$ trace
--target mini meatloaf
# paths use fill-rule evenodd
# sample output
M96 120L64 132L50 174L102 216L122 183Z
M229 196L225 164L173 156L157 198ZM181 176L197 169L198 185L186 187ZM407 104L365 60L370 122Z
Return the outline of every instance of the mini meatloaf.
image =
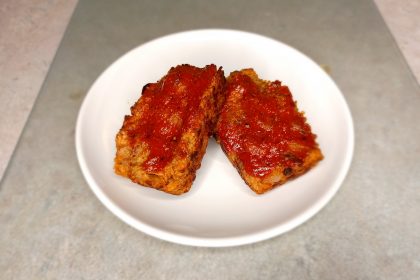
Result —
M278 81L270 82L259 79L254 70L250 69L233 72L227 79L225 94L226 100L218 121L216 131L216 138L229 159L244 180L255 193L261 194L307 171L323 158L313 133L302 112L299 112L288 87L284 86Z
M131 107L131 115L125 117L122 127L116 136L116 153L114 169L117 174L124 176L141 185L154 188L172 194L178 195L189 191L196 176L196 171L200 166L209 138L212 134L223 99L222 94L225 81L224 74L221 68L217 69L216 65L209 65L203 68L199 68L189 65L181 65L170 69L166 76L157 82L148 84L143 87L141 98Z

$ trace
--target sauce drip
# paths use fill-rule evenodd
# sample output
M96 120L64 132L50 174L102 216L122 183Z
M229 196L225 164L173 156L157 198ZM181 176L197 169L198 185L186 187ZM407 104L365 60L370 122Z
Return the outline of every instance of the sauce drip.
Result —
M188 65L182 65L171 69L165 77L156 83L146 85L143 90L141 99L144 99L145 104L142 108L143 111L139 121L129 133L130 138L132 142L130 146L134 147L141 142L147 145L149 153L147 158L142 166L147 172L156 172L162 170L174 157L176 147L183 133L188 130L197 126L196 117L201 113L199 108L202 94L211 83L217 71L216 65L210 65L203 68L199 68Z
M278 81L273 82L261 88L247 75L238 72L232 75L228 82L226 93L227 101L222 111L218 128L219 139L228 153L232 152L236 153L246 172L255 176L263 177L271 173L275 167L280 165L290 172L290 167L302 164L311 149L317 146L315 138L303 115L299 113L289 89Z

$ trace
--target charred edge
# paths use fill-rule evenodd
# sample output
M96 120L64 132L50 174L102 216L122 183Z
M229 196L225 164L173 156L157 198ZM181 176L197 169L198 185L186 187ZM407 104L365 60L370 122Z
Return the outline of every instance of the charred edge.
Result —
M144 85L142 89L142 93L144 93L151 84L152 83L148 83Z
M286 176L290 176L291 175L293 171L292 168L288 167L283 170L283 174Z

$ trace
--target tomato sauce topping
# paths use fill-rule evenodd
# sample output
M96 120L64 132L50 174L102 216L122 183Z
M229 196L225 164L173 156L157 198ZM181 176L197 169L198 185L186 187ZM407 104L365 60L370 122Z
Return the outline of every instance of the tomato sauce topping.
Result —
M246 172L254 176L263 177L271 173L273 169L280 165L290 172L290 167L302 164L309 151L317 146L315 138L303 115L299 113L289 89L278 81L272 82L262 87L257 85L248 75L237 72L228 80L226 92L226 103L221 114L218 129L218 133L221 143L228 153L234 152L242 163Z
M176 147L183 133L188 130L197 126L197 118L200 114L200 103L203 92L209 87L217 71L216 65L210 65L203 68L199 68L188 65L182 65L171 69L165 77L156 83L148 84L144 86L141 98L146 100L142 108L143 112L138 122L129 134L132 141L132 148L141 142L147 144L149 152L147 159L142 165L144 169L150 172L154 172L162 170L174 157Z

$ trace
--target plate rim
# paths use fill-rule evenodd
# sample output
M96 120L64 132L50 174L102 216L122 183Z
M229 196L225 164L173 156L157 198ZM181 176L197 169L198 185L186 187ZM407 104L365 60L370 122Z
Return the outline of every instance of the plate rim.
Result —
M176 32L155 38L137 46L120 56L102 71L90 87L80 107L76 121L75 138L76 153L81 171L90 188L103 205L112 213L127 224L136 229L150 236L166 241L189 246L208 247L229 247L249 244L266 240L285 233L303 224L317 214L325 207L338 191L342 185L347 175L350 168L354 153L355 140L354 125L353 120L349 106L341 90L332 78L325 72L327 78L337 89L339 98L345 108L343 115L348 124L347 131L349 137L345 157L343 161L343 166L332 183L330 188L315 202L296 216L282 223L261 231L246 234L233 237L223 237L207 238L175 233L157 228L141 221L122 209L105 194L95 180L90 171L82 150L82 124L89 99L94 95L88 95L97 85L103 76L112 69L115 64L140 48L161 40L167 40L173 37L190 35L194 33L234 33L246 36L259 37L265 40L269 40L282 45L298 53L322 70L318 64L311 58L297 49L280 41L270 37L255 33L246 31L231 29L209 28L211 29L198 29Z

